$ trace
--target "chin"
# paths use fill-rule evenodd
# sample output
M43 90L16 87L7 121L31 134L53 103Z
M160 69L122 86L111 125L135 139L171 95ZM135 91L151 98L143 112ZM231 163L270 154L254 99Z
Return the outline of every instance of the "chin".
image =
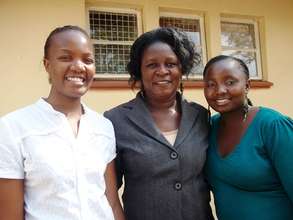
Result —
M218 106L210 105L211 108L215 111L221 114L224 113L226 113L232 110L226 106Z
M84 95L86 94L87 90L85 91L76 91L69 94L68 93L68 97L75 99L79 99Z

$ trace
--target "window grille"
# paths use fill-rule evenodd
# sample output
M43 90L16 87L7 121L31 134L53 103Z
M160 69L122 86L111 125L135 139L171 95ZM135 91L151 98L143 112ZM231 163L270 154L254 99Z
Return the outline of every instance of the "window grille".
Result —
M200 56L200 61L199 65L194 66L189 76L190 77L202 78L203 67L206 62L206 54L203 23L203 17L199 16L175 14L171 13L161 13L160 20L159 22L161 27L171 27L176 28L187 33L188 37L192 40L195 46L195 50Z
M94 45L95 58L96 64L96 73L98 77L118 77L121 75L126 74L126 66L129 60L130 48L133 42L137 37L139 33L138 27L138 18L137 13L133 12L128 12L99 10L95 10L89 9L89 18L90 36Z

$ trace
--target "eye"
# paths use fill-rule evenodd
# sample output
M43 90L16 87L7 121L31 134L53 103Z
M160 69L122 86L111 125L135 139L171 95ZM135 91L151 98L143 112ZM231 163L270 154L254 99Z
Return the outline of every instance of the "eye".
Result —
M71 61L72 57L69 55L61 55L63 56L59 56L58 59L59 60L65 62Z
M216 87L216 83L212 81L205 81L205 87L208 88L212 88Z
M167 63L166 66L168 68L173 68L177 66L177 63Z
M236 82L236 81L232 79L229 79L224 83L228 86L233 86Z
M94 63L94 59L90 57L84 59L84 63L89 65Z
M149 63L145 65L147 66L145 67L150 68L154 68L158 65L155 63Z

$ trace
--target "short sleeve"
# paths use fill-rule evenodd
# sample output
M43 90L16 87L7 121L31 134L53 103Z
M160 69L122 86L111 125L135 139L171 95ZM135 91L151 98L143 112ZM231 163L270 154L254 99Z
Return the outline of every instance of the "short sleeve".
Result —
M107 146L106 152L107 152L105 156L106 158L106 162L107 164L111 162L116 156L116 142L115 138L114 129L112 123L107 119L108 123L109 121L109 126L107 130L108 130L109 142Z
M285 116L281 116L269 123L267 127L266 138L266 145L273 164L278 174L284 188L293 203L293 167L292 163L293 155L293 120Z
M21 144L17 142L16 137L13 137L12 133L9 127L2 118L1 120L0 118L0 178L15 179L22 179L24 178L23 157L21 153Z
M116 156L116 146L115 137L113 137L110 142L108 146L107 152L108 152L106 160L107 164L111 162Z

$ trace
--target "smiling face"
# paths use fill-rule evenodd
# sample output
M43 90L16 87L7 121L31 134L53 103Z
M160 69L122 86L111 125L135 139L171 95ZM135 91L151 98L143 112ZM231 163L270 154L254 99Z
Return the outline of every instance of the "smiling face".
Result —
M205 82L204 92L206 99L209 105L216 111L220 113L225 113L233 111L242 110L246 97L247 93L249 89L249 82L241 66L235 61L231 59L227 59L225 60L221 60L216 62L209 67L204 77L204 84Z
M44 60L44 66L49 75L50 81L52 85L51 88L50 96L56 98L79 98L86 93L90 86L94 76L95 72L94 57L89 39L81 32L74 30L67 30L54 35L50 41L50 46L48 49L48 56Z
M143 54L141 62L142 83L145 94L148 99L166 101L176 97L176 92L179 85L180 80L182 76L181 67L179 60L168 44L160 42L155 42L146 48Z

